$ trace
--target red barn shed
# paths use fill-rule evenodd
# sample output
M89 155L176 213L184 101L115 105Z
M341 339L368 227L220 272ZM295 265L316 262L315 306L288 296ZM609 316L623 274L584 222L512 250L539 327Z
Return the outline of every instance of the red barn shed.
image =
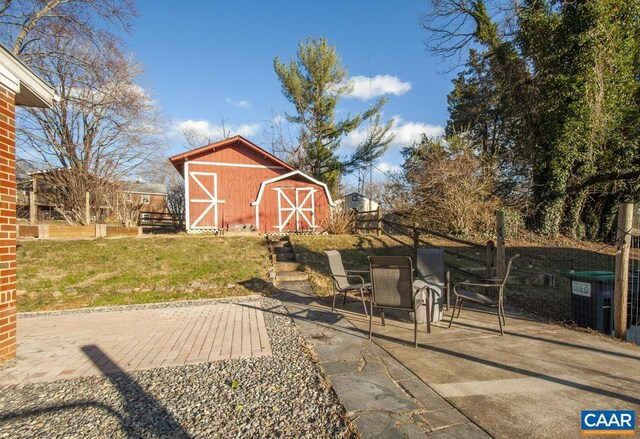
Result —
M237 136L174 156L169 159L185 179L185 221L187 232L215 231L237 226L252 227L264 233L281 233L297 231L322 232L321 224L329 217L331 209L335 205L325 184L295 169L241 136Z

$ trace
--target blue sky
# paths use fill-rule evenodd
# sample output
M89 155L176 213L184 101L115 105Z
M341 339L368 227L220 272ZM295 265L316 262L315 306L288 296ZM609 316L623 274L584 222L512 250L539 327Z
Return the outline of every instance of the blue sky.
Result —
M451 89L451 74L444 74L446 67L426 52L423 41L427 34L419 27L419 15L428 6L426 1L405 0L396 2L370 1L325 1L319 2L269 1L237 2L205 0L138 0L139 17L126 41L145 69L142 85L151 89L167 122L169 154L184 151L184 143L179 133L179 127L188 126L213 133L223 117L227 127L267 149L265 130L272 115L293 111L292 107L283 96L273 65L274 56L286 61L295 56L298 42L310 36L324 36L336 48L356 85L357 96L342 100L338 107L341 114L355 113L368 107L379 94L390 98L384 109L384 120L394 118L396 139L378 165L382 170L401 164L400 148L409 145L423 132L433 135L440 132L447 119L446 96ZM345 154L358 140L363 131L352 135L343 142L342 150Z

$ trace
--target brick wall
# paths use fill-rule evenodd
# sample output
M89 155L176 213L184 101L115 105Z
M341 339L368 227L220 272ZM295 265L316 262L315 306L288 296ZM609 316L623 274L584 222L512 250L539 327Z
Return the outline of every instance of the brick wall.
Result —
M16 206L15 155L15 94L0 85L0 362L10 359L15 357L16 349L16 222L15 218Z

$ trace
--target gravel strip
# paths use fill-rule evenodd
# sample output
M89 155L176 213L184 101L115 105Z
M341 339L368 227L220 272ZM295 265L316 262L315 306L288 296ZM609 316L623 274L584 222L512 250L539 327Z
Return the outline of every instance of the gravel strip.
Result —
M161 437L218 437L222 438L269 437L311 438L326 437L357 437L345 420L345 410L321 374L319 366L312 360L304 341L280 301L263 297L264 317L274 355L247 359L238 359L194 365L162 368L53 382L0 387L0 438L21 438L44 437L50 438L89 437L128 438Z

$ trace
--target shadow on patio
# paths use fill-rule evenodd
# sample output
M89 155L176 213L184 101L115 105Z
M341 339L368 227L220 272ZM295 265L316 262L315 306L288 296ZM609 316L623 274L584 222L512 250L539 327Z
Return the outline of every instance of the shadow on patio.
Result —
M434 325L431 334L427 334L426 326L420 327L418 350L412 347L413 325L390 317L383 328L376 313L373 320L374 341L478 425L495 437L579 437L580 410L631 409L640 411L640 382L637 378L637 371L640 366L640 347L617 341L605 336L574 331L558 325L548 324L508 315L505 337L500 337L495 314L466 307L451 329L447 329L448 318ZM362 314L361 304L355 301L337 309L338 314L332 314L329 303L305 291L285 291L283 299L297 302L308 311L292 314L293 319L304 319L343 330L350 330L345 324L350 321L365 338L368 331L368 318Z

